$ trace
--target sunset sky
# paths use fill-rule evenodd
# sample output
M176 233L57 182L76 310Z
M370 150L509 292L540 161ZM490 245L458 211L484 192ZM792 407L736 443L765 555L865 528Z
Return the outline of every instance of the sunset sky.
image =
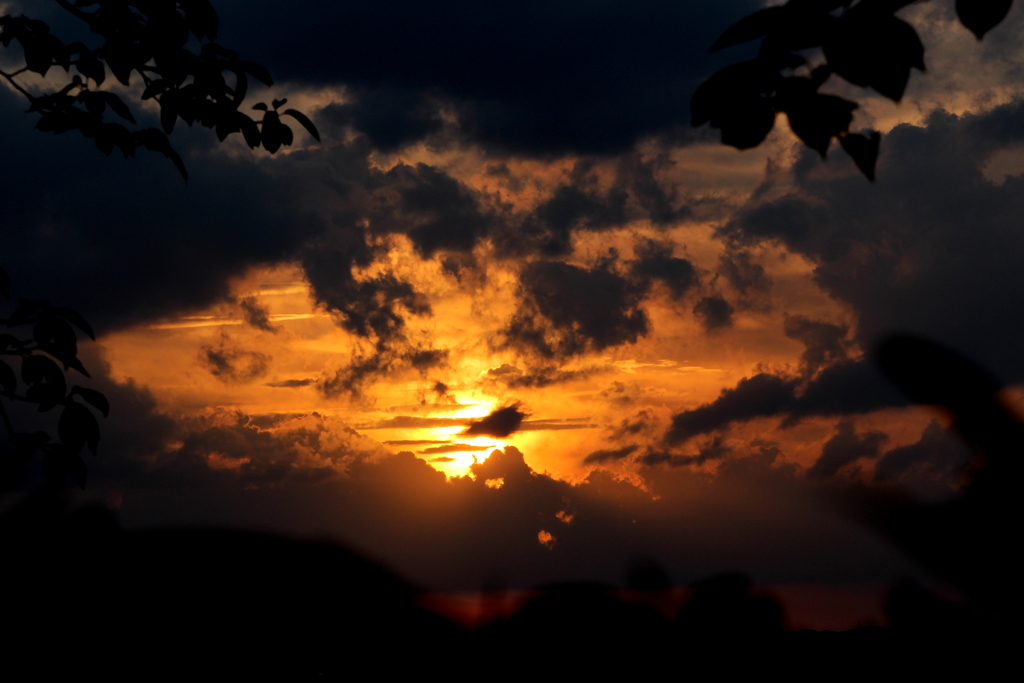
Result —
M346 2L219 0L221 43L268 67L278 82L268 93L309 114L321 132L320 144L296 128L296 145L274 156L179 125L171 139L190 169L187 185L161 156L105 157L80 136L38 134L15 93L0 87L3 264L18 296L73 306L97 327L98 340L80 347L91 381L112 403L83 495L116 508L126 526L225 525L339 540L425 587L462 590L587 578L620 584L630 564L655 559L678 585L724 570L742 570L761 583L888 583L905 576L930 577L879 536L843 514L829 493L845 482L898 488L929 502L953 496L968 452L935 409L913 405L877 372L868 355L878 340L895 331L912 331L964 352L1011 385L1024 385L1024 176L1024 10L1019 5L982 43L955 21L950 0L917 3L900 12L923 37L927 72L914 74L899 105L834 79L826 88L861 100L853 127L883 131L876 183L868 182L836 144L825 162L797 141L781 116L767 142L743 153L719 143L717 131L690 127L689 96L717 68L751 54L748 46L707 54L720 31L762 4L754 1ZM32 2L0 2L3 13L24 11L61 25Z

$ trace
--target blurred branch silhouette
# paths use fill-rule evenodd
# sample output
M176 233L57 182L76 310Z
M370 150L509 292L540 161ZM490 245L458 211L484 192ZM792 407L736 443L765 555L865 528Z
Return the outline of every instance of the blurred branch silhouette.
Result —
M725 67L706 80L694 93L691 103L692 125L708 124L720 130L722 142L742 150L758 146L773 129L777 113L785 113L794 134L824 159L833 138L837 139L865 176L873 181L880 140L878 131L850 132L850 126L857 103L838 96L818 92L834 73L851 84L871 89L898 103L902 98L912 69L925 70L924 48L914 28L894 13L918 0L790 0L785 4L755 11L726 30L710 48L714 51L761 39L757 58ZM980 39L1005 18L1014 0L956 0L956 10L961 23Z
M29 102L28 112L38 114L37 130L58 133L76 130L95 141L97 148L108 156L116 146L127 159L140 147L165 154L187 181L187 170L179 154L171 147L168 137L178 120L214 129L220 142L233 133L241 133L249 148L262 147L272 154L293 142L293 133L281 116L291 117L319 141L319 132L307 116L293 108L280 111L287 99L255 104L251 110L263 112L258 122L239 109L247 95L250 76L268 87L274 83L267 68L240 58L238 54L216 43L219 19L208 0L61 0L54 1L86 26L103 43L94 49L81 42L65 43L52 33L47 23L22 16L0 16L0 43L8 51L14 43L21 48L23 66L10 71L0 70L0 76ZM131 108L119 94L103 88L108 72L123 86L129 86L134 72L144 85L139 101L153 100L159 105L160 128L129 128L124 124L138 125ZM22 80L29 73L46 79L43 86L28 86ZM63 68L65 78L52 75Z
M950 581L992 616L1007 617L1019 611L1022 601L1017 554L1022 523L1018 487L1024 465L1021 456L1024 446L1024 424L1000 402L1001 383L974 362L930 341L909 335L895 335L884 341L876 351L876 362L891 381L918 403L934 405L947 409L953 418L953 427L975 450L975 457L964 474L965 486L960 496L942 504L924 505L891 493L875 492L855 502L855 513L943 580Z

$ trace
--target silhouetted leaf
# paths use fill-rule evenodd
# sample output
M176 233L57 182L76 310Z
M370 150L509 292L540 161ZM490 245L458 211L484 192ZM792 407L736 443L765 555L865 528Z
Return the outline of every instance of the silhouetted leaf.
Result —
M105 79L105 68L101 60L90 54L82 54L75 63L76 68L82 75L95 81L98 85L102 85Z
M283 142L284 138L284 125L280 123L280 119L276 111L272 111L266 112L262 121L261 139L264 147L267 151L273 154L279 149Z
M122 118L132 123L137 123L126 104L118 96L113 93L104 91L100 94L111 109Z
M33 327L33 337L39 347L62 362L66 369L73 365L77 354L77 340L74 332L68 323L59 318L51 316L45 316Z
M97 390L75 386L70 393L80 395L86 402L101 412L105 417L109 417L109 403L105 396Z
M869 134L850 134L840 137L840 142L843 148L851 157L859 169L869 180L874 181L875 177L875 166L878 154L880 142L880 134L876 131L870 131Z
M770 88L769 75L761 63L755 60L725 67L713 75L698 87L691 99L691 125L698 126L710 121L717 115L741 105L745 102L760 96Z
M287 98L283 98L279 100L275 98L272 102L272 105L275 110L287 103Z
M300 123L319 143L320 140L319 133L310 119L300 112L294 109L287 109L284 113L284 115L290 116Z
M169 140L163 132L157 129L149 128L135 133L139 144L152 151L156 151L160 152L170 159L175 165L187 183L188 177L187 171L181 158L177 153L170 145Z
M259 128L255 121L242 113L238 113L238 121L240 129L247 144L250 148L254 148L260 146L260 133Z
M788 10L782 6L777 6L760 10L743 18L725 31L710 48L711 53L722 49L754 40L765 35L779 26L780 22L787 18L789 14Z
M188 181L188 174L182 159L178 153L173 149L169 147L164 153L173 163L186 182Z
M771 104L766 100L752 100L744 107L738 108L729 114L712 121L712 125L722 130L721 140L723 143L741 150L755 147L763 141L774 127L776 112Z
M87 445L92 452L96 453L100 436L98 423L94 415L86 408L80 404L68 401L58 421L58 434L63 444L68 448L71 453L77 453L83 445Z
M245 71L264 84L268 86L273 85L273 81L268 70L261 65L252 62L242 61L239 64Z
M65 399L66 385L64 374L54 361L44 356L38 355L31 355L22 358L21 376L24 382L29 385L25 395L30 401L37 403L39 412L46 412Z
M978 40L981 40L986 33L997 25L1005 18L1012 6L1013 0L957 0L955 5L958 16L962 24L974 33Z
M164 93L160 100L161 108L160 117L161 125L165 133L169 134L173 131L178 115L176 98L173 91L169 91Z
M828 151L828 145L832 138L849 130L857 104L836 95L823 95L815 91L816 87L811 79L791 78L784 81L785 88L779 88L779 107L790 120L790 127L804 143L824 158Z
M793 15L785 22L780 24L777 28L767 35L760 48L760 54L762 58L777 59L789 53L818 47L833 30L838 18L822 13L798 13Z
M255 110L267 111L268 109L267 105L264 103L258 103L254 105L253 105L252 109Z
M10 394L14 394L17 388L17 378L12 368L4 361L0 358L0 387L6 392Z
M10 321L12 325L16 325L24 323L31 317L49 306L49 301L40 301L25 299L20 299L18 308L10 315Z
M144 90L141 99L144 100L152 98L164 92L169 86L166 80L162 79L158 79L151 82Z
M91 327L82 316L70 308L62 307L49 307L48 312L65 319L77 327L92 339L95 340L95 333Z
M909 24L893 17L858 14L853 10L839 22L839 27L823 45L825 56L834 72L853 84L873 88L883 95L895 101L901 100L912 67L924 71L923 55L924 49L916 32Z

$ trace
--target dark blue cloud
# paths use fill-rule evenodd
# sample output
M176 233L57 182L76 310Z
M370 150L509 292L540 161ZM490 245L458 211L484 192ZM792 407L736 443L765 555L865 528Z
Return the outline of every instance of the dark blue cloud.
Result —
M752 0L718 2L639 0L635 2L564 0L533 2L448 0L432 3L391 0L369 3L327 3L305 0L289 3L286 12L274 3L232 1L217 3L222 21L221 41L268 65L280 80L348 86L357 99L354 105L334 108L331 113L337 123L352 125L368 134L378 147L391 148L448 129L437 111L440 104L459 119L457 133L496 149L545 155L566 152L608 153L623 150L639 138L688 127L690 95L700 81L735 55L711 58L706 51L720 32L760 4Z

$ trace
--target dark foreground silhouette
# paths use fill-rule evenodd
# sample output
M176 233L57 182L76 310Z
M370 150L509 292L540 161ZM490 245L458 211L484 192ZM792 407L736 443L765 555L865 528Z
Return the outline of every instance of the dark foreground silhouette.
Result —
M106 508L66 509L66 498L53 486L38 490L0 519L0 576L4 589L0 672L21 677L94 674L107 679L277 679L437 675L457 679L561 678L642 676L734 678L775 674L799 680L967 676L993 678L1016 657L1020 613L1018 473L1024 428L995 398L999 385L970 362L923 340L899 336L882 345L877 356L883 370L918 401L941 405L953 413L956 427L979 451L963 494L952 502L925 507L884 489L849 493L850 509L967 596L966 603L949 603L914 583L893 587L888 602L889 627L866 627L843 632L784 631L784 613L772 598L753 593L745 577L728 573L699 582L684 605L667 605L669 584L657 567L639 566L626 575L634 594L646 599L625 601L609 587L587 584L548 586L514 615L469 631L422 607L415 590L376 564L338 546L228 530L123 531Z

